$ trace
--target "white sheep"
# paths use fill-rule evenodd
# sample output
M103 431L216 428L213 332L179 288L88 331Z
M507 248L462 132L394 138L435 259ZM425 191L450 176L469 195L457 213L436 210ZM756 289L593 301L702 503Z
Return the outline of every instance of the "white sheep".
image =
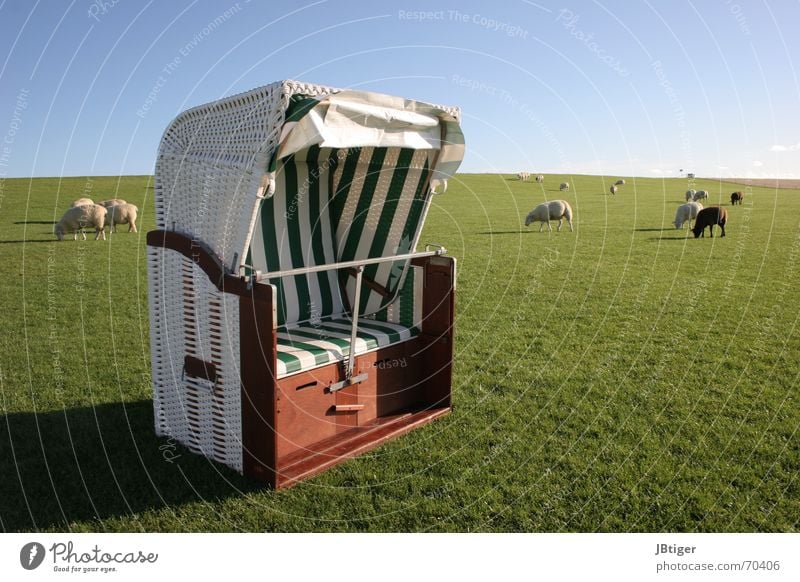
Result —
M93 204L85 204L70 208L64 214L55 227L54 232L59 241L63 240L65 234L74 233L74 240L76 240L79 231L85 240L86 236L82 229L89 227L93 227L96 233L95 240L101 237L106 240L104 228L107 213L107 209L101 205Z
M612 185L609 190L612 195L614 195L617 193L618 189L619 188L615 185Z
M92 199L86 197L82 197L82 198L77 199L72 202L71 207L75 207L83 205L90 205L95 203L91 200Z
M694 195L695 197L696 192L694 189L687 190L685 195L685 199L687 202L690 201L694 200Z
M542 175L537 175L535 180L536 180L537 183L543 183L544 179L544 176Z
M108 212L106 223L109 227L109 233L116 232L116 224L128 224L129 228L128 232L138 232L135 224L137 219L138 209L135 205L123 202L122 204L112 204L105 206ZM114 201L105 201L109 203Z
M691 221L696 219L698 212L703 209L703 205L698 202L689 202L678 207L676 213L675 219L673 223L676 229L681 229L684 223L688 222L691 228Z
M518 179L521 181L526 181L530 178L530 173L526 172L521 172L517 174Z
M573 230L572 217L572 209L568 202L560 199L540 204L533 209L526 217L525 222L526 228L533 222L540 221L540 233L543 227L546 222L550 231L553 231L549 220L559 220L557 231L560 231L562 224L562 219L566 218L568 224L571 232Z
M615 183L614 185L616 186L625 185L625 180L623 179L618 179Z
M570 187L569 183L563 182L565 183L561 183L559 189L561 191L569 191Z
M708 192L704 190L700 190L695 193L692 200L697 201L709 198L709 196Z

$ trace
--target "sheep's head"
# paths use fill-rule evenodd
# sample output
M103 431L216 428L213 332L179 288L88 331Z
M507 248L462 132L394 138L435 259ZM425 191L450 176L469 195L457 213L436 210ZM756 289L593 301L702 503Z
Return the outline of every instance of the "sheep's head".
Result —
M676 229L680 229L682 226L682 222L675 220L673 223Z
M54 233L59 241L63 241L64 239L64 231L62 226L60 223L55 225Z
M530 225L533 221L534 223L534 213L532 212L526 216L525 223L525 225L526 227Z

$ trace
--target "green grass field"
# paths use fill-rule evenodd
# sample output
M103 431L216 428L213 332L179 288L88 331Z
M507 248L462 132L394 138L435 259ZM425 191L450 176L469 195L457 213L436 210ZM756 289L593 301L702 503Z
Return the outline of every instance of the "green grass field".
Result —
M459 261L453 414L286 491L268 490L153 434L144 233L154 227L150 177L7 180L0 183L0 313L4 332L0 337L0 530L109 531L797 531L800 514L800 414L798 398L800 383L800 191L752 188L741 207L729 207L729 193L744 186L697 180L729 213L728 237L696 239L671 227L676 207L682 203L687 180L630 179L615 197L606 194L610 181L596 176L547 176L544 186L497 175L459 175L433 204L421 242L443 243ZM55 241L51 224L81 194L100 200L116 195L140 206L140 234L117 233L108 241ZM522 226L525 214L544 199L566 198L576 211L575 231L548 232ZM556 185L568 177L573 189L562 196Z

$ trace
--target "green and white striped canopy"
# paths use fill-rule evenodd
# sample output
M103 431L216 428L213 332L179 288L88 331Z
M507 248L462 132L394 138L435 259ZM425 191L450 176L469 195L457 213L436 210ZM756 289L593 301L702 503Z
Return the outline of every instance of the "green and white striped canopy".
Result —
M286 117L279 147L270 162L269 185L261 202L246 261L251 268L264 273L376 257L387 257L414 252L435 187L444 191L446 179L456 170L464 153L463 137L456 121L433 107L396 98L362 93L344 92L325 97L294 96ZM268 280L278 288L278 325L292 325L348 313L355 293L355 278L342 269ZM364 315L378 312L395 299L408 267L404 261L391 261L365 267L359 310Z

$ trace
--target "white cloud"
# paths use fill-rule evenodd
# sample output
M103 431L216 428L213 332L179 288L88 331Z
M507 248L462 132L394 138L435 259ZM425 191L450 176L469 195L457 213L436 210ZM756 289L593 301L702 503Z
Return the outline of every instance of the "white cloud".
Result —
M763 162L762 162L758 160L754 160L751 164L755 167L761 167L764 165Z
M651 168L649 171L654 174L660 175L664 174L663 170L656 168Z
M800 142L792 145L787 146L778 144L771 146L770 151L774 152L778 152L793 151L800 150Z

